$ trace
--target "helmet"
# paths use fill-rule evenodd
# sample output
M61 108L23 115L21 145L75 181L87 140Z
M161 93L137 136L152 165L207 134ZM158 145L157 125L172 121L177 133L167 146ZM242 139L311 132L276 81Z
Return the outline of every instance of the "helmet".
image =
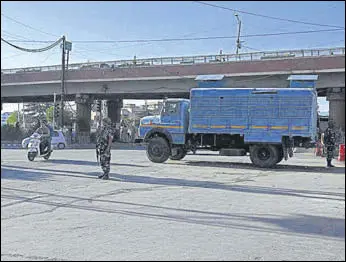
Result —
M332 120L331 119L328 123L328 127L330 128L334 128L334 121Z
M111 125L112 122L111 122L110 118L106 118L108 117L104 118L103 117L102 123L105 125Z
M39 122L42 124L47 124L47 120L45 116L43 115L39 117Z

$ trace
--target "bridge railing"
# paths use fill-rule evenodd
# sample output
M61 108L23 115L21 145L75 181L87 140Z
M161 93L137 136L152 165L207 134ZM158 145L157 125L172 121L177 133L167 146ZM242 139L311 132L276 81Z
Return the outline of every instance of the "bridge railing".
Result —
M123 60L82 63L76 63L68 65L69 70L88 70L93 69L97 70L104 69L120 68L139 67L146 67L162 65L182 65L210 63L219 63L243 61L268 60L293 58L302 57L317 57L322 56L345 55L345 47L337 47L335 48L313 49L292 50L274 51L243 53L238 55L234 54L207 55L199 56L168 57ZM30 67L24 68L2 69L1 74L8 74L30 72L59 71L61 70L61 65L50 65L52 66Z

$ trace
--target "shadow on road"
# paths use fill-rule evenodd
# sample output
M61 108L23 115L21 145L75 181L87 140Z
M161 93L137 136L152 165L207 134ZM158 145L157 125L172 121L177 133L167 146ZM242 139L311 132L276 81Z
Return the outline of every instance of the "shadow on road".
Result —
M326 173L341 174L345 174L345 167L336 167L327 169L327 168L319 166L314 166L308 165L310 166L291 165L279 164L271 168L260 168L255 166L251 163L234 163L230 162L212 161L190 161L187 160L183 161L172 161L165 163L169 165L195 166L202 167L202 166L222 168L237 169L247 169L264 171L287 172L310 172L317 173L315 172Z
M112 200L98 199L95 197L87 198L22 189L16 189L8 187L2 187L2 191L1 198L16 200L20 203L31 203L45 205L52 208L40 213L49 213L55 211L59 208L67 208L112 214L116 214L163 220L186 223L225 228L235 228L243 230L265 232L270 233L308 235L314 237L329 237L345 239L345 219L341 218L318 216L302 214L295 214L291 216L286 216L255 214L233 213L227 213L189 209L177 208ZM64 199L69 202L62 203L58 203L54 201L44 200L44 197ZM41 197L27 197L22 195L29 194L41 195ZM18 202L14 202L11 206L15 205ZM132 192L129 189L127 193ZM76 202L85 202L78 204ZM103 202L102 206L98 205ZM104 207L107 202L108 206ZM13 196L13 192L17 194ZM107 196L106 193L103 197Z
M124 175L116 174L112 174L112 178L120 179L124 182L138 183L163 185L172 186L195 187L202 188L206 188L224 190L258 194L280 195L301 197L334 200L345 201L345 193L329 192L317 191L305 190L291 189L268 187L245 185L227 184L218 182L208 181L203 181L174 178L164 178L144 176ZM330 196L332 197L325 197Z
M46 181L53 180L48 178L52 176L50 174L46 174L41 172L36 172L32 169L29 171L20 171L6 168L2 166L1 167L1 179L21 180L33 181L44 180L48 180Z
M54 176L71 177L80 178L84 178L97 179L97 175L101 172L85 172L85 173L67 170L62 170L44 169L38 168L40 169L36 169L25 167L21 167L10 165L1 165L1 179L13 179L30 180L34 180L38 181L43 179L48 180L47 178L49 177L53 178ZM52 180L54 179L49 179Z
M331 200L345 201L345 193L305 190L258 186L246 185L238 185L231 181L229 184L205 180L192 180L179 178L161 177L138 175L126 175L111 173L110 176L110 181L120 181L128 183L133 183L157 185L189 187L213 189L232 191L255 194L278 195L300 197L307 198ZM83 173L74 171L66 170L39 169L39 170L50 173L44 173L45 176L60 176L67 177L86 178L97 179L97 175L101 172L89 172ZM1 179L11 179L9 174L13 174L16 178L19 176L15 173L21 172L19 178L25 178L25 173L36 173L31 171L32 169L24 167L19 167L7 165L3 165L1 169L2 169ZM9 170L14 171L8 168L16 168L16 172L8 173ZM3 178L3 169L5 175ZM39 174L43 173L37 172Z
M95 161L78 160L62 159L51 159L46 161L44 162L46 162L58 164L78 165L87 165L96 166L99 164ZM138 165L134 164L116 163L111 163L111 165L120 166L139 167L148 167L150 166Z

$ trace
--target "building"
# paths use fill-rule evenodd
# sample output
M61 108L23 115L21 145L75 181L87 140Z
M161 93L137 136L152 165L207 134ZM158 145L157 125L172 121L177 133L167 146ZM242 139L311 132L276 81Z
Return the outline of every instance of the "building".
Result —
M1 114L1 126L3 126L7 124L7 120L11 114L11 112L5 112Z

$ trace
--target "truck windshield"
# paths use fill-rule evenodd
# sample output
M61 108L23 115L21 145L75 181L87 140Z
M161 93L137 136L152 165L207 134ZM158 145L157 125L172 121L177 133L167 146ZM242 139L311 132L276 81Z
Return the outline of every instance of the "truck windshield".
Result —
M161 111L163 115L173 114L177 112L178 106L179 105L175 102L168 102L164 103L162 111Z

